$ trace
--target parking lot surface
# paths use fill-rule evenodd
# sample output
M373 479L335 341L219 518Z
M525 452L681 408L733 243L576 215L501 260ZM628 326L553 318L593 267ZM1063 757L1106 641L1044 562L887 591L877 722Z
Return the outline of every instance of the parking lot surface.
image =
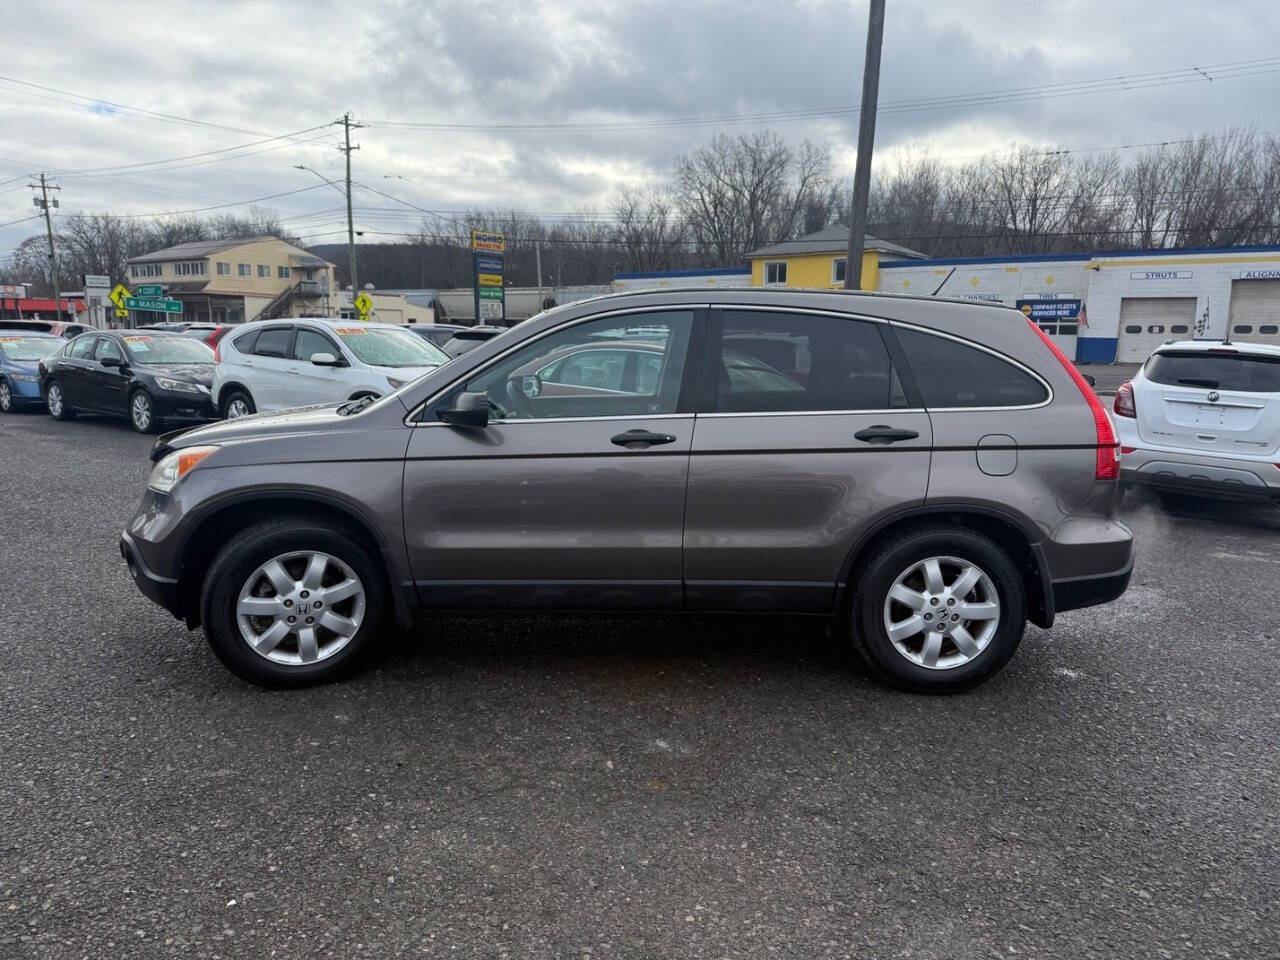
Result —
M820 622L794 619L433 619L412 635L393 637L373 667L347 683L298 692L270 693L242 684L216 662L202 640L136 592L116 551L116 538L143 490L150 440L115 422L86 417L66 425L30 413L0 419L3 591L0 626L0 957L947 957L1275 957L1280 937L1280 614L1280 511L1137 502L1130 510L1139 556L1130 592L1113 606L1064 614L1051 632L1031 628L1014 662L986 687L951 699L904 695L879 686Z

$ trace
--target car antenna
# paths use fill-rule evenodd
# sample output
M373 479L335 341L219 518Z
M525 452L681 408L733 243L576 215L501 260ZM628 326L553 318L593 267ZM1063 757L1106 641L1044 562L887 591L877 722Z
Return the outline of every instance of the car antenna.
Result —
M931 294L932 297L937 297L943 287L955 272L957 267L953 266L940 283Z

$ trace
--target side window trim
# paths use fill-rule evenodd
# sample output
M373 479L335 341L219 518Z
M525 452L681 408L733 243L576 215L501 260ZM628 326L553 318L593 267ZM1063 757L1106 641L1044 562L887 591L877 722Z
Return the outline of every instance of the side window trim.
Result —
M427 419L428 413L442 400L469 381L510 357L512 353L525 348L547 337L578 325L608 318L648 313L662 313L683 310L692 312L692 328L679 390L675 412L667 414L645 414L646 419L687 417L693 412L684 409L685 393L690 381L695 349L705 327L708 304L682 302L652 306L620 308L599 313L589 313L546 329L531 338L513 344L499 354L460 374L412 408L403 421L407 426L449 426L434 419ZM588 420L636 420L636 414L578 418L563 417L551 418L531 418L518 421L502 421L506 424L523 423L570 422Z
M888 320L890 328L900 328L914 331L918 333L952 341L988 354L1012 366L1028 375L1043 388L1046 394L1045 399L1034 404L1006 405L993 406L925 407L930 412L978 411L1003 411L1037 409L1047 406L1053 402L1055 394L1051 384L1035 370L1015 358L982 344L949 333L903 321ZM909 363L906 368L911 373Z

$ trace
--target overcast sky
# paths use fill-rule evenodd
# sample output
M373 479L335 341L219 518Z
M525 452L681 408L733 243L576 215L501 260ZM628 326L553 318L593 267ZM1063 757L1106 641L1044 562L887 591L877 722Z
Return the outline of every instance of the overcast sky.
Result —
M442 2L301 0L202 3L42 0L39 26L6 31L0 68L5 140L0 150L0 223L36 214L23 175L42 170L59 174L61 211L173 212L312 188L264 202L310 243L343 240L342 194L292 165L307 164L329 178L341 177L340 128L322 126L349 110L362 123L352 173L358 182L434 211L503 204L548 214L591 208L605 212L616 187L661 179L677 156L720 132L738 133L770 125L789 138L830 141L840 176L851 174L857 119L851 114L788 121L583 130L429 130L384 126L378 122L467 124L595 124L849 108L859 100L867 10L865 2L789 2L446 0ZM1280 94L1280 4L1267 0L1179 4L1161 0L1060 0L1056 3L887 0L876 162L906 148L961 159L1018 143L1093 148L1174 139L1238 123L1274 130ZM902 110L900 102L1140 74L1178 74L1197 65L1218 79L1108 92ZM421 214L365 189L356 189L357 225L371 241L414 229ZM0 260L42 224L34 221L0 227ZM1209 66L1274 57L1249 76L1231 77ZM143 168L109 169L241 146L245 149ZM209 126L145 116L139 110L191 119ZM15 80L87 97L81 100Z

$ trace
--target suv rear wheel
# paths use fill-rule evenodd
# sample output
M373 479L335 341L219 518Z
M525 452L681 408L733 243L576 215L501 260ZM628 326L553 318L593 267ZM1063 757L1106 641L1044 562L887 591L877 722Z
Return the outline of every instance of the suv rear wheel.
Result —
M223 401L221 413L224 419L233 419L253 414L256 409L252 399L247 392L240 390L232 390Z
M221 661L242 679L265 687L296 687L333 680L352 669L378 631L388 599L381 570L371 554L347 531L319 520L293 518L257 525L236 536L220 551L206 575L201 598L202 621L208 642Z
M55 378L47 383L45 392L47 409L54 420L64 421L74 419L75 411L67 404L60 384Z
M1012 657L1024 633L1026 604L1024 583L1015 565L1003 549L985 536L961 528L939 527L911 531L879 548L863 569L854 602L854 646L875 674L893 685L916 692L945 693L965 690L990 678Z

